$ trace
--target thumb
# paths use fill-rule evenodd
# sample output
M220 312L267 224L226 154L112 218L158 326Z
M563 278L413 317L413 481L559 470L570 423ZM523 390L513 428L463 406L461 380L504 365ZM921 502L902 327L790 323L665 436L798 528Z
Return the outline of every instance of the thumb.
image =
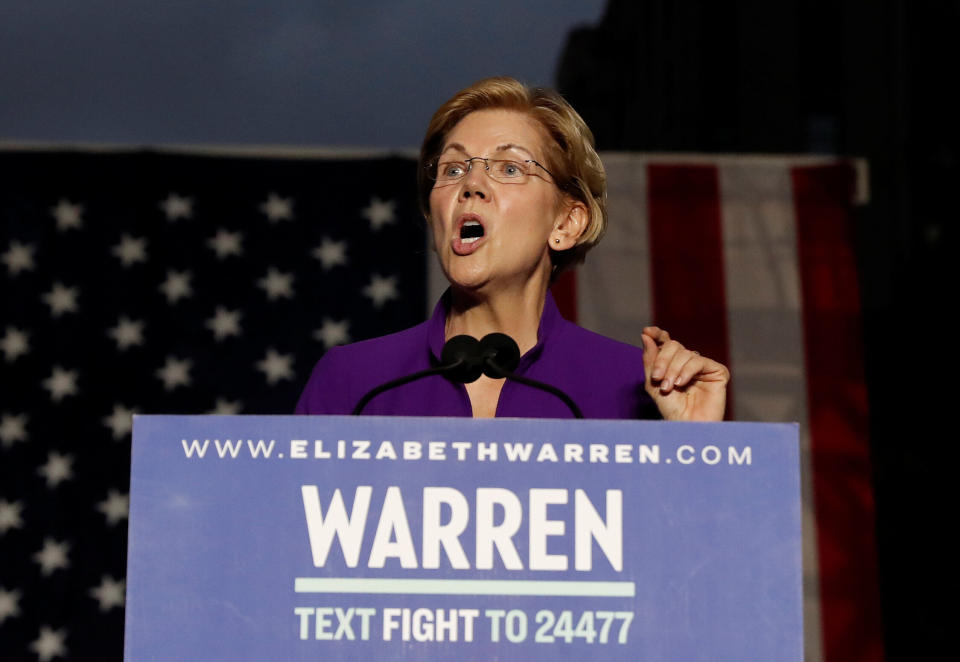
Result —
M649 386L651 383L651 374L653 370L655 362L659 354L659 349L654 339L645 333L641 336L643 344L643 360L645 376L645 381Z

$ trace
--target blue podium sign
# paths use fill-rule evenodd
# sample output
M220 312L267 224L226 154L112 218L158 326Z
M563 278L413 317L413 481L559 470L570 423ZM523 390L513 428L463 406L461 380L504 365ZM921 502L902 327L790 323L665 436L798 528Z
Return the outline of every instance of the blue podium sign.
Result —
M364 417L243 417L137 416L134 423L125 651L126 661L233 660L565 660L802 661L800 497L797 426L781 424Z

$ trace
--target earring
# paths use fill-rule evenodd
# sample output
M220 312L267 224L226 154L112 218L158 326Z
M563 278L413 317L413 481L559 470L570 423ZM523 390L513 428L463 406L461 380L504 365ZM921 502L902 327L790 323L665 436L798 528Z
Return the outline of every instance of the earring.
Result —
M559 238L555 238L555 244L559 244L560 243L560 239Z

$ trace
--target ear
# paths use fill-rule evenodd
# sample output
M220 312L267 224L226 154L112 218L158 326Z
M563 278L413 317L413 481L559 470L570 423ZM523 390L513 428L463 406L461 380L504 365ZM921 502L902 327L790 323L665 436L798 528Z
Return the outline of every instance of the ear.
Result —
M586 230L589 223L589 212L585 204L570 197L564 204L549 238L549 245L551 249L561 251L573 248Z

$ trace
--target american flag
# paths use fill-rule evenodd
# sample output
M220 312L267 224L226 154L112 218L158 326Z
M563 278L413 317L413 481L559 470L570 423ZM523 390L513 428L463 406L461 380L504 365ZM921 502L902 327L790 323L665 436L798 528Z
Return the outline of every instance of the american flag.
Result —
M445 284L429 255L414 197L414 161L403 157L319 154L232 156L192 153L0 152L7 178L0 193L3 304L0 410L0 648L4 660L118 659L121 653L130 413L289 413L314 361L331 345L383 334L421 321ZM800 420L803 440L806 659L815 662L882 660L857 284L850 234L852 204L866 194L861 169L843 160L800 157L712 157L606 154L611 224L608 235L583 266L553 287L562 311L586 327L638 345L642 326L657 322L690 347L728 363L733 373L730 412L736 420Z
M0 238L0 352L0 658L4 660L119 660L122 656L124 591L131 423L133 413L290 413L312 366L328 346L394 331L422 321L426 305L424 228L415 201L415 164L410 158L284 158L207 156L194 153L0 151L2 234Z

